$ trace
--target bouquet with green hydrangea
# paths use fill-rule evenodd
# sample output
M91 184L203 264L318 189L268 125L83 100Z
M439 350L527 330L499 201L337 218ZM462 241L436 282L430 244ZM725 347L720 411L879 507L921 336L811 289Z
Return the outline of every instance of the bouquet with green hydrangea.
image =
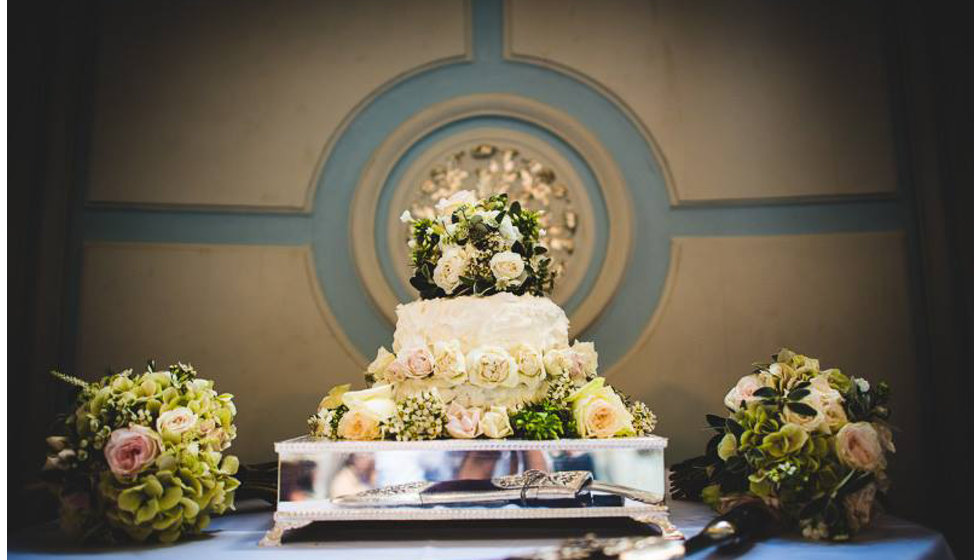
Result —
M62 528L83 540L115 541L125 537L140 542L151 538L163 542L173 542L185 534L198 533L209 525L210 517L233 508L239 462L235 456L223 454L237 434L233 421L236 413L231 394L217 394L210 380L199 378L193 367L186 364L171 365L167 370L156 371L151 361L145 373L138 374L129 369L89 382L53 371L56 377L79 388L73 411L65 417L63 434L47 437L50 454L44 466L44 475L59 499Z
M783 348L770 362L756 364L755 372L740 379L723 400L729 412L727 417L707 415L708 424L714 432L703 455L672 466L673 497L702 500L722 512L746 501L760 501L772 508L787 524L796 527L806 538L847 540L870 523L877 496L888 489L886 452L895 452L891 429L886 423L890 413L887 403L890 391L884 382L873 387L865 379L846 376L838 369L821 370L817 360Z
M501 292L542 296L552 291L555 278L547 248L539 242L541 232L538 212L523 209L518 201L510 202L506 193L478 200L472 191L460 191L436 204L437 217L414 219L407 210L401 220L411 225L410 247L414 272L411 283L419 292L422 299L467 295L490 295Z

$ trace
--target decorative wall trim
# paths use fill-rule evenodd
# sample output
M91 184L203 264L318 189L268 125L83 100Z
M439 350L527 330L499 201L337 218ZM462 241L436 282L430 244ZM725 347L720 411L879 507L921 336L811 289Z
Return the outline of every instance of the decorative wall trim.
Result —
M611 366L604 368L602 375L606 378L619 374L626 364L630 362L644 344L649 340L653 333L658 327L676 285L682 256L683 245L677 238L672 238L670 244L670 260L664 284L657 305L648 322L641 333L635 340L633 345Z
M433 131L452 122L479 116L501 116L529 122L555 134L580 154L595 174L611 217L610 233L600 276L590 295L572 315L570 332L573 336L593 322L614 295L625 270L632 240L632 208L629 191L614 160L601 143L585 126L564 112L532 99L510 94L492 93L462 96L433 105L418 113L394 130L372 155L365 167L355 191L351 206L350 234L352 254L365 287L382 314L394 324L394 308L399 302L393 290L381 275L373 223L352 217L370 216L375 213L384 184L395 166L409 148Z
M760 197L718 197L710 199L692 199L683 197L678 188L668 160L651 130L624 99L598 80L579 70L547 58L515 51L512 44L512 34L513 0L504 0L503 33L503 59L538 66L560 73L587 84L615 104L629 119L646 141L663 174L671 207L681 207L769 205L777 205L789 202L798 204L805 203L821 203L841 201L897 200L899 196L897 188L884 192L875 192L863 194L842 194Z
M472 32L472 11L471 0L460 0L463 4L462 16L463 36L463 54L438 58L398 73L370 91L351 109L329 135L308 180L305 192L305 199L302 205L211 204L157 203L97 200L86 197L84 206L96 208L117 208L159 210L175 210L197 212L284 213L311 214L319 179L336 143L360 112L386 91L400 82L441 66L473 60Z
M313 298L317 303L319 313L327 329L354 362L365 367L369 362L351 342L335 317L321 290L317 277L311 248L308 244L299 246L223 244L161 243L115 242L90 241L83 244L83 267L85 256L90 249L110 248L149 251L186 251L203 250L230 251L260 248L269 248L281 251L298 251L302 253L306 278ZM77 355L80 349L76 349L76 362L81 358ZM80 292L85 292L80 286Z
M557 282L552 298L559 305L564 304L584 280L593 255L595 240L595 222L590 218L597 210L591 203L581 179L567 160L544 141L523 132L501 128L482 127L466 130L439 141L419 155L405 171L397 184L386 215L380 216L376 212L370 221L380 218L387 224L397 224L400 212L408 207L409 195L417 188L411 181L420 176L439 155L461 146L476 143L497 144L520 148L522 153L539 155L557 171L557 175L569 188L580 212L579 238L580 244L576 247L574 259L577 265ZM399 277L405 290L415 293L409 282L410 270L399 264L409 262L410 257L403 233L408 230L404 226L388 228L388 258L398 265ZM365 215L358 219L368 219Z

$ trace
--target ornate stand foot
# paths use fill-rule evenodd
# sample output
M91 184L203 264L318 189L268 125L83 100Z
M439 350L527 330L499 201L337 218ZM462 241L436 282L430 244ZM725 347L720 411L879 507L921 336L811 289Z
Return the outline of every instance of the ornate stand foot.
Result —
M655 525L660 528L663 538L671 540L683 540L685 537L678 528L671 523L667 515L646 515L642 516L634 516L633 519L638 522L650 525Z
M266 547L276 547L281 546L281 542L284 532L301 528L309 525L312 521L289 521L277 520L274 525L259 542L259 546Z

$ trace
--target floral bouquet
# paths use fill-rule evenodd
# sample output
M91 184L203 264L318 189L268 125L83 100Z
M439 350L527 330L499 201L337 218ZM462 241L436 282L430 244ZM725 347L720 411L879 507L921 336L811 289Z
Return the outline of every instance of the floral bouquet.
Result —
M729 412L726 418L707 414L708 425L716 433L708 442L705 454L673 466L671 477L674 498L699 499L723 512L748 501L761 501L773 509L781 519L802 531L803 536L813 539L847 540L870 523L876 496L888 489L886 451L895 453L891 430L887 424L889 387L883 382L872 388L867 380L847 376L837 369L821 370L818 360L783 349L768 363L757 363L755 373L741 378L723 400Z
M550 292L556 275L550 268L551 259L546 256L547 248L539 244L540 228L538 212L522 209L519 202L508 203L508 194L501 194L478 200L472 190L458 192L435 205L439 217L414 219L407 210L401 216L402 221L411 225L412 237L409 242L414 272L410 282L419 292L422 299L466 295L490 295L500 292L540 295Z
M234 421L236 410L230 394L217 394L210 380L198 378L193 367L185 364L171 365L166 371L155 371L151 361L146 372L138 375L129 369L90 383L55 371L52 375L81 389L72 412L64 420L64 433L46 438L51 451L44 466L44 475L59 499L62 528L83 540L117 541L122 536L140 542L152 537L162 542L173 542L185 534L196 534L209 525L211 514L220 514L234 507L234 490L240 485L235 476L240 463L235 456L221 454L236 436Z

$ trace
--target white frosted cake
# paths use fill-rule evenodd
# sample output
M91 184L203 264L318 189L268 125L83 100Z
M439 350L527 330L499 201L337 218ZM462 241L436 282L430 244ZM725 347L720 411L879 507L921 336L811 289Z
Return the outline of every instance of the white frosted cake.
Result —
M656 419L646 406L614 391L598 376L598 357L592 343L569 343L569 323L564 311L547 297L555 279L545 247L540 241L539 213L527 210L499 195L478 201L471 191L461 191L436 205L437 217L413 219L406 211L402 220L412 225L412 284L419 292L420 300L398 306L392 350L382 347L365 372L370 389L350 392L349 384L332 389L309 422L314 435L338 439L365 439L504 438L549 439L563 437L608 437L642 435L651 432Z

